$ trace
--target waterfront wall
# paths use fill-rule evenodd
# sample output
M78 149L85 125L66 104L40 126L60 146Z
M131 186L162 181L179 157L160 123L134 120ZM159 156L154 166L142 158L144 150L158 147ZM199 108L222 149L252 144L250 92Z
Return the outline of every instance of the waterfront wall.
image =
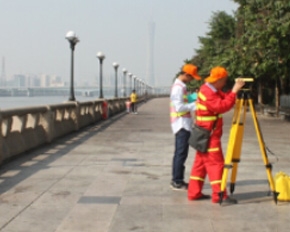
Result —
M0 115L0 164L7 160L8 160L15 156L45 144L51 143L58 138L86 127L106 119L104 116L111 117L126 110L125 102L128 98L118 98L114 99L103 99L94 101L82 102L69 102L51 105L1 110ZM104 102L107 102L107 112L105 112ZM142 97L139 103L143 101Z

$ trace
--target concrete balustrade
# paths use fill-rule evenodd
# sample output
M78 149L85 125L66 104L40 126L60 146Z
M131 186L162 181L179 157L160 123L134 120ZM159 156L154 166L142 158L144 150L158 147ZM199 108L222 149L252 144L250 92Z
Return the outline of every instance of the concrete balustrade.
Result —
M58 138L103 120L102 115L102 105L105 100L95 100L97 101L79 102L69 102L58 104L43 106L30 107L2 110L0 112L0 163L22 153L45 144L50 143ZM125 110L125 102L128 98L107 99L108 106L108 116L111 117Z

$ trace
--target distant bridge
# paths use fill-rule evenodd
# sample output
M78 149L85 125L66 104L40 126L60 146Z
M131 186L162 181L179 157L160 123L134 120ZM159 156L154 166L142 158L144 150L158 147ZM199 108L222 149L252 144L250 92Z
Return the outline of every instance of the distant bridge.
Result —
M66 87L13 87L0 87L0 97L19 97L24 96L28 97L41 96L68 96L70 93L70 89L67 85ZM78 87L74 88L74 92L75 96L94 97L99 97L99 87L97 86L92 87L88 86L83 87ZM168 87L159 87L154 89L151 93L160 94L169 94L170 88ZM103 87L103 92L104 96L114 96L114 87ZM124 92L124 88L118 88L118 96L123 97ZM140 90L136 92L140 95L144 94L145 89ZM131 90L128 87L126 90L126 96L129 96Z
M25 87L17 88L11 87L8 87L4 88L0 88L0 96L3 97L7 96L8 97L25 96L29 97L40 96L66 96L70 94L70 90L69 87ZM78 87L74 89L74 94L77 96L85 96L90 97L99 95L99 91L98 87ZM111 97L112 88L108 88L104 87L103 90L104 94L110 95Z

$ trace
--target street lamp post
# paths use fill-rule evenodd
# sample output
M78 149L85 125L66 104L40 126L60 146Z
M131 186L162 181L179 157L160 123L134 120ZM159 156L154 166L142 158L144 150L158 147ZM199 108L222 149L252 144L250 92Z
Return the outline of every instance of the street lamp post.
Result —
M117 72L119 65L116 61L115 63L114 61L113 66L115 70L115 98L119 97L118 96L118 83L117 78L118 80L117 73Z
M128 73L129 79L129 85L130 83L129 88L129 96L132 91L132 78L133 74L132 73Z
M137 94L139 95L139 79L140 78L136 77L135 82L135 89Z
M136 80L137 76L134 75L133 78L133 88L136 92Z
M102 78L103 73L102 66L104 58L105 60L105 56L102 52L98 52L97 55L98 59L99 57L100 67L100 72L99 87L99 98L103 98L103 82L102 84L103 76Z
M126 97L126 77L127 71L124 67L122 71L123 71L123 97Z
M141 96L143 96L143 81L140 79L139 87L140 91L139 89L140 95Z
M70 94L69 101L75 101L74 88L74 51L76 43L80 41L79 40L74 31L68 31L65 37L69 42L70 43L71 53L71 71L70 88Z
M142 93L141 85L142 81L139 77L138 82L138 90L140 97L142 94L141 91Z

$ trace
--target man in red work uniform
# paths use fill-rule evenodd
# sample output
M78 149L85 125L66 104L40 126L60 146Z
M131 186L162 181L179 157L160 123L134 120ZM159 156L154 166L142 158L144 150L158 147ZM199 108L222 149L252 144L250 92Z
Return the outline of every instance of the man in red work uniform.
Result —
M210 73L210 76L205 79L205 83L201 86L196 103L196 124L202 127L212 131L207 152L204 153L197 151L192 168L188 190L188 199L193 200L208 199L208 196L203 194L202 191L204 180L207 173L212 189L212 203L219 203L219 195L224 163L224 159L221 146L222 126L223 125L222 114L230 110L234 106L237 93L245 83L242 79L238 79L230 92L226 93L222 92L221 90L226 84L228 74L225 68L219 66L212 69ZM223 202L234 204L238 203L235 199L228 197L225 189Z
M172 86L170 96L170 115L171 125L172 131L175 136L175 149L173 158L172 169L172 173L171 188L174 190L187 190L188 184L184 180L185 165L184 164L187 158L188 154L189 147L188 140L190 136L192 125L192 119L191 112L195 110L195 103L188 103L186 84L194 80L201 80L201 77L198 75L196 66L192 64L185 64L182 69Z

